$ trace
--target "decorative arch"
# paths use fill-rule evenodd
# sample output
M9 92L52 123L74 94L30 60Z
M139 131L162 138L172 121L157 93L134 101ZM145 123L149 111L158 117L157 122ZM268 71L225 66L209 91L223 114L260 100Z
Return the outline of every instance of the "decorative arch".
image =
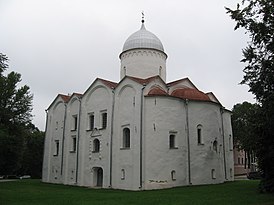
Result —
M86 95L87 95L85 101L85 105L87 105L91 97L91 95L97 91L99 90L97 89L103 88L101 89L105 90L109 98L110 93L108 88L107 90L107 87L103 85L98 85L96 86L89 91L88 91Z
M118 95L120 98L122 94L127 88L131 88L133 90L134 96L136 92L136 89L132 86L134 85L128 84L127 84L123 86L118 93Z
M54 112L56 110L58 106L62 104L62 105L66 104L64 102L60 100L61 101L59 101L54 105L53 110Z

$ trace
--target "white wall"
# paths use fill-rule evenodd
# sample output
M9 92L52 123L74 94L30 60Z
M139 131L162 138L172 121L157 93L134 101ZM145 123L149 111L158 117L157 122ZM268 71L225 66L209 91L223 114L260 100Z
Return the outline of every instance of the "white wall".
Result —
M125 75L126 76L131 76L145 79L154 76L158 75L162 78L165 83L166 79L166 56L167 55L162 52L150 49L133 49L135 50L131 50L124 52L121 56L121 60L120 79L123 79Z
M61 146L62 146L63 132L65 109L65 105L60 97L58 97L52 105L48 111L47 124L47 128L45 137L44 154L43 169L43 173L42 180L45 182L62 183L61 166L62 149ZM57 156L54 156L55 152L56 152L56 148L55 143L57 139L59 142L59 152Z

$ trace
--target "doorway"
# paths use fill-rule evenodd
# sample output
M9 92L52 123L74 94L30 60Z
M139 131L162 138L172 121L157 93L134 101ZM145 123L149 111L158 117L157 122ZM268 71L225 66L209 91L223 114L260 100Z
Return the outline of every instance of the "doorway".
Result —
M94 178L94 183L93 183L95 187L102 187L103 185L103 169L100 167L96 167L92 170L94 170L94 176L93 180Z

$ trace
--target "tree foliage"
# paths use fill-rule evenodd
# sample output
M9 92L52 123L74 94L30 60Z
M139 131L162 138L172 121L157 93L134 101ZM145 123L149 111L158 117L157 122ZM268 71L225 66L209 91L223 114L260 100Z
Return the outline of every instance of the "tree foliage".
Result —
M264 179L262 182L261 191L274 192L274 113L274 0L243 0L237 7L235 10L226 7L227 12L236 23L235 29L244 28L250 37L247 47L243 51L243 58L242 60L245 64L243 81L240 83L247 84L250 88L250 90L255 96L260 105L258 123L256 127L257 141L257 154L259 165L264 174Z
M8 59L5 55L0 53L0 175L27 174L32 174L36 177L41 174L43 146L43 133L36 129L34 125L31 123L32 117L31 110L32 112L32 102L33 96L30 92L30 88L26 85L19 87L18 85L21 81L21 75L13 71L4 75L8 67Z
M248 102L242 102L244 103L234 105L233 109L232 110L232 123L234 140L234 144L236 144L239 149L242 149L248 151L256 150L256 143L254 143L257 138L256 129L258 121L257 120L259 105L255 104L252 104Z
M252 163L256 162L256 154L258 146L258 141L257 143L258 137L257 130L259 125L258 121L259 117L259 112L260 106L257 104L252 104L248 102L245 102L241 103L235 104L232 110L232 118L231 116L233 130L234 142L234 148L236 149L243 150L245 151L245 155L247 160L245 160L245 167L251 169L256 167L251 167Z

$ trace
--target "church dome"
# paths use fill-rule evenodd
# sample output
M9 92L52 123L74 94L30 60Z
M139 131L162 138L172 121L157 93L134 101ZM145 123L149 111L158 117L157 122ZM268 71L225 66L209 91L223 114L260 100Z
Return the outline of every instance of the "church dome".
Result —
M155 49L164 52L164 48L161 42L157 36L151 32L145 29L144 22L142 22L142 26L141 26L140 30L139 30L128 37L128 38L124 43L122 52L124 52L133 49L140 48L144 48Z
M196 89L190 88L179 88L175 90L174 90L171 95L175 97L181 98L184 99L194 100L203 101L210 101L210 98L204 93Z

